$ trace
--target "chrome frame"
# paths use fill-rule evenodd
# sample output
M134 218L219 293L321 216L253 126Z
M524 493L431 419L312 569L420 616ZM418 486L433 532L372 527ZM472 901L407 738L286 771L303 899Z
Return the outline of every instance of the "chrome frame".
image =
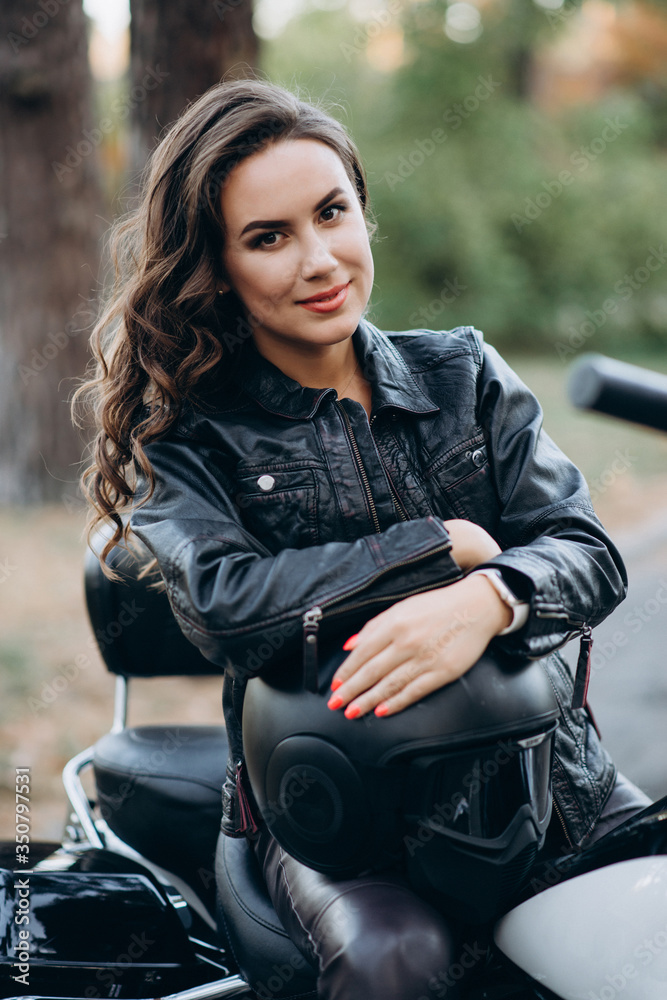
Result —
M85 767L92 765L94 751L94 747L90 747L75 755L65 766L62 773L63 783L67 796L89 845L93 848L103 849L106 845L96 826L88 798L83 786L80 776Z
M234 976L175 993L166 995L156 1000L220 1000L227 997L250 998L256 996L245 981L239 976ZM8 997L7 1000L52 1000L42 996L32 995L28 997ZM69 997L63 1000L84 1000L84 998Z
M126 728L128 708L129 684L128 678L122 675L116 676L114 703L114 712L112 725L110 731L113 733L121 732Z
M62 773L63 784L68 798L85 836L91 847L100 849L105 847L105 842L98 829L80 775L85 768L92 765L94 754L94 747L89 747L73 757L65 766ZM110 733L121 733L126 727L127 722L129 691L129 682L127 677L119 675L116 679L114 699L113 719Z

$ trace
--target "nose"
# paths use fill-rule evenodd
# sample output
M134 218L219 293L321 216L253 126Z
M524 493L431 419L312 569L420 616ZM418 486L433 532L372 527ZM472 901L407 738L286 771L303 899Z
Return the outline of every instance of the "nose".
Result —
M319 233L313 232L304 247L301 265L301 277L307 281L314 278L326 276L336 268L337 260L324 237Z

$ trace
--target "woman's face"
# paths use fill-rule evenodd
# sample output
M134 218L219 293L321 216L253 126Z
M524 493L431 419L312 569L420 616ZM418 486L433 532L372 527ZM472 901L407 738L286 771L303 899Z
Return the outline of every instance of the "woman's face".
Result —
M274 143L235 166L222 192L222 210L226 228L223 262L229 287L235 291L245 308L259 350L267 356L279 357L281 350L308 349L339 343L352 335L369 299L373 281L373 262L362 209L357 194L337 153L326 144L309 138Z

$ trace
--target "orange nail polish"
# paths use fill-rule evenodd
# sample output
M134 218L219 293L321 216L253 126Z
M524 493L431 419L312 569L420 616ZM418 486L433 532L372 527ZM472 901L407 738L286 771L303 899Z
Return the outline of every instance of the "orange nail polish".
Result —
M332 681L331 686L331 691L335 691L342 685L343 681L337 678Z
M345 717L349 719L354 719L358 717L361 713L359 706L351 703L345 711Z
M341 707L343 703L343 699L339 696L335 696L329 699L327 704L329 709L335 710Z
M385 703L381 703L376 707L374 715L381 717L387 714L389 710L389 706Z
M356 646L358 639L358 633L348 638L342 647L344 651L351 651Z

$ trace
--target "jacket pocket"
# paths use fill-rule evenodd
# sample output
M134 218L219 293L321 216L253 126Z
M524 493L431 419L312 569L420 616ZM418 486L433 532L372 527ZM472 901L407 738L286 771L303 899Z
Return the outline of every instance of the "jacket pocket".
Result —
M445 509L458 517L475 521L493 534L497 518L498 502L492 478L485 439L481 434L450 449L430 463L425 472L425 480L430 486L435 498L445 504Z
M285 548L302 548L317 544L319 539L318 522L317 485L313 469L308 467L273 467L267 464L263 467L246 467L239 470L235 500L245 527L274 554Z

